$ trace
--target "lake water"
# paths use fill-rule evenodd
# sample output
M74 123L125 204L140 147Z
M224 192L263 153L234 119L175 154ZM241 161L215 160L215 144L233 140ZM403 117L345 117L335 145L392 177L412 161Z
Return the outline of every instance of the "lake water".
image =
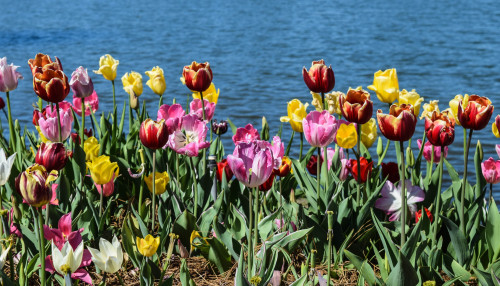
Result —
M140 98L146 101L150 114L155 114L158 98L145 84L147 77L143 72L157 65L164 69L167 83L165 102L170 102L175 97L182 102L186 101L187 90L179 80L184 65L190 64L192 60L210 62L214 75L214 82L221 91L215 118L220 119L230 118L238 127L250 122L259 126L263 115L268 119L273 135L280 127L279 117L286 114L286 102L296 97L305 103L312 101L309 92L302 79L302 66L310 67L311 61L323 58L333 67L336 77L335 90L346 91L349 87L366 86L372 83L374 71L397 67L400 88L415 89L426 101L440 99L440 109L448 108L448 101L457 94L474 93L489 97L497 107L494 117L500 108L500 1L493 1L336 1L197 1L45 1L34 5L27 1L1 1L3 9L3 26L0 32L0 57L7 56L9 62L21 66L19 70L25 77L11 96L13 103L13 117L31 128L32 104L38 99L32 89L31 75L26 61L40 52L59 57L67 74L82 64L90 71L98 69L99 56L109 53L120 61L117 79L117 98L121 105L128 97L122 88L120 78L126 72L133 70L143 74L144 92ZM110 111L112 103L111 84L99 75L91 74L100 100L100 111ZM500 139L494 138L490 126L474 135L473 142L479 139L483 143L485 158L496 157L494 146ZM449 160L461 171L462 167L462 129L457 127L456 141L450 148ZM283 130L286 143L292 130L287 124ZM419 121L415 139L423 133L423 121ZM372 93L376 108L385 108ZM416 139L412 144L416 151Z

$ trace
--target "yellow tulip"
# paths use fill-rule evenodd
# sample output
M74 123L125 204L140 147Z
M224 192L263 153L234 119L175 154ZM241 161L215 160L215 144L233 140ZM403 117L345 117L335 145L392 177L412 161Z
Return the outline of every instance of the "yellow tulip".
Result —
M190 237L191 251L192 251L196 248L194 247L199 247L203 245L208 245L206 238L201 235L200 232L193 230ZM199 241L194 241L197 239L199 239Z
M492 127L492 131L495 136L495 137L500 138L500 133L496 124L496 122L493 122Z
M438 105L439 100L431 100L430 102L423 105L423 111L421 116L420 119L422 119L426 117L431 117L433 112L435 111L438 113L440 113Z
M217 104L218 99L220 91L219 89L216 89L214 83L212 82L208 89L203 92L203 98L207 100L212 103ZM200 93L195 91L194 90L192 95L194 99L201 99Z
M143 239L143 238L136 237L136 243L138 251L144 256L146 257L150 257L154 255L155 254L160 243L160 236L156 237L156 238L149 234Z
M324 106L321 95L317 93L311 92L312 98L313 96L312 104L316 109L316 111L318 111L322 112L324 108Z
M378 98L381 102L388 103L392 103L398 98L399 94L399 87L396 69L392 68L393 69L388 69L382 72L381 70L377 71L374 75L373 85L368 86L368 89L375 91Z
M404 88L399 94L399 104L411 104L414 108L414 115L418 117L420 110L421 104L424 100L414 89L410 91L405 90Z
M98 157L100 149L100 145L95 137L90 137L84 141L84 151L86 155L86 161L92 161L97 157Z
M166 172L161 173L157 172L155 174L155 193L156 195L160 195L164 193L166 191L167 185L170 179L168 173ZM149 190L152 192L152 176L153 178L152 173L151 174L145 177L145 181Z
M166 89L166 84L164 76L164 70L157 66L150 71L146 71L145 74L150 78L146 83L151 89L156 94L162 96Z
M372 117L369 121L361 126L361 140L362 142L365 146L367 148L371 147L373 145L377 138L377 129L376 120Z
M303 132L303 128L302 123L303 119L307 116L307 114L306 110L308 106L308 102L305 105L301 103L301 101L297 99L293 99L292 101L288 102L287 106L287 110L288 116L284 116L280 118L281 123L282 122L289 122L291 125L292 129L296 132Z
M111 181L113 174L116 178L119 173L119 168L117 162L110 162L109 156L102 155L89 162L86 163L91 173L91 177L95 184L103 185Z
M459 120L457 119L458 109L459 103L462 102L462 106L465 108L468 104L469 99L469 95L467 94L466 94L463 96L459 94L460 95L456 95L449 103L450 109L456 124L459 125L461 125Z
M354 122L350 124L341 124L341 125L337 131L336 137L337 143L339 146L345 149L350 149L356 146L358 138L358 137L356 129Z
M129 73L125 73L122 78L122 82L124 90L131 96L134 95L137 97L141 95L143 91L142 78L142 77L139 73L132 71Z
M108 80L115 80L116 76L117 67L119 63L119 61L114 59L111 55L107 54L105 55L100 57L99 66L99 70L94 70L94 73L98 74L102 74L105 79Z

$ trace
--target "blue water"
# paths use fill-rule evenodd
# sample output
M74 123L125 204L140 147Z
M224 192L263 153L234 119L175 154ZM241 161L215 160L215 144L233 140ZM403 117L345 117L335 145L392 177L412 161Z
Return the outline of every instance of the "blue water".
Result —
M271 129L271 134L276 133L280 126L279 117L286 114L286 102L296 97L307 103L312 99L302 79L301 70L303 66L309 67L312 60L324 58L327 64L332 64L336 77L335 90L346 91L349 87L366 86L372 83L373 73L380 69L397 68L401 88L415 89L427 100L440 99L440 109L448 108L448 101L457 94L474 93L488 97L500 108L500 1L490 1L344 1L206 1L46 1L34 5L25 1L1 1L3 26L0 32L0 57L7 56L9 61L21 66L19 70L26 77L12 94L14 116L23 124L31 125L32 105L37 99L33 91L27 60L39 52L60 57L67 74L81 65L92 71L98 68L99 56L109 53L120 61L117 80L117 97L121 105L128 97L121 87L121 75L132 70L144 75L144 94L139 98L146 101L150 114L155 114L158 98L145 84L147 77L143 72L157 65L164 69L167 83L166 103L175 98L184 103L189 92L179 81L183 67L193 60L210 62L214 75L214 82L221 92L215 118L222 119L229 117L238 127L250 122L260 126L261 116L267 116ZM111 111L111 84L99 75L91 74L96 90L100 97L100 111ZM494 147L500 140L493 137L490 126L474 135L473 142L480 138L485 151L485 158L496 155ZM450 147L449 159L460 171L462 164L462 130L458 127L455 144ZM415 138L421 138L424 123L420 120ZM372 93L376 108L385 108ZM287 124L283 138L288 138L292 129ZM412 144L416 148L416 139Z

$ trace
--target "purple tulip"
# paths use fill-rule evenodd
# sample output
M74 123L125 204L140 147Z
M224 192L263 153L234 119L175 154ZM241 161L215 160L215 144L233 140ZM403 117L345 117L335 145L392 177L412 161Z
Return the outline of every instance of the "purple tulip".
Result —
M399 220L401 212L402 205L401 198L401 184L396 186L392 183L390 181L386 181L381 191L381 197L376 200L375 204L375 208L383 210L386 214L390 216L388 221L394 221ZM417 209L416 203L424 201L425 194L421 188L417 186L413 186L411 183L411 180L405 180L405 185L407 192L407 204L413 217Z
M495 184L500 182L500 160L494 160L491 156L490 158L481 163L482 173L486 181L487 182L491 184Z
M303 128L305 137L311 146L316 147L324 147L334 142L336 131L337 133L336 121L334 117L330 115L328 111L318 112L320 111L311 111L303 120Z
M278 169L281 165L284 154L284 145L281 140L282 139L278 136L273 136L273 141L271 147L270 147L272 152L274 163L274 169Z
M99 99L97 94L94 90L93 93L89 96L85 98L85 116L90 116L92 109L92 113L94 113L97 111L99 104ZM74 93L73 98L73 108L76 114L80 116L82 115L81 109L81 105L82 99L78 97Z
M61 127L61 136L59 134L56 109L49 106L46 107L46 117L40 117L38 121L41 133L49 140L53 142L63 142L70 136L73 123L73 117L71 109L71 104L65 102L61 102L59 110L60 111ZM62 140L60 141L60 136Z
M232 155L228 155L227 159L229 166L237 179L249 188L257 187L265 182L270 176L274 167L274 163L272 150L269 142L259 140L255 140L250 142L241 142L235 146L235 149Z
M87 72L87 70L80 66L73 72L69 84L74 93L73 97L85 98L91 95L94 91L94 87L92 81Z
M169 137L167 145L173 150L179 154L187 155L191 157L198 156L199 150L210 147L210 142L205 141L208 129L205 123L196 115L187 115L182 118L182 122L180 128L169 135Z
M0 59L0 91L3 92L8 92L16 89L18 85L18 79L23 79L23 76L18 72L16 70L19 66L15 66L11 63L9 66L7 63L7 59L8 58L4 57Z
M166 104L165 104L161 106L160 107L157 113L157 122L164 118L168 131L168 133L171 134L175 131L179 129L181 125L182 117L186 115L185 112L180 104L174 104L170 106Z

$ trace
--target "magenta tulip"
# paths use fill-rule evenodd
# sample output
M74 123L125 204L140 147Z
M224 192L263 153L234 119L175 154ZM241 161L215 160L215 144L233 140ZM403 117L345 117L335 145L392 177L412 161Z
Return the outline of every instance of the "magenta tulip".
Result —
M425 158L428 163L432 160L432 144L428 141L426 141L425 144L423 153L423 157ZM441 147L437 146L434 146L434 163L436 163L436 164L440 162L441 152ZM417 142L418 148L421 149L422 147L422 140L418 138ZM448 153L448 148L446 145L444 148L444 154L445 158L447 157Z
M97 94L94 90L91 95L85 98L85 116L90 116L91 114L91 110L95 115L95 113L98 109L99 103L99 99ZM77 114L82 117L81 107L81 103L82 99L74 95L73 96L73 108L76 114Z
M311 146L316 147L324 147L334 142L337 129L336 126L336 121L334 117L330 115L329 111L318 112L320 111L311 111L303 120L303 128L305 137Z
M203 100L203 105L201 100L199 99L194 99L190 104L190 114L196 114L199 118L203 119L203 106L204 104L204 106L205 114L205 121L210 121L213 117L215 110L216 104L205 99Z
M235 134L232 138L235 145L236 145L242 142L247 142L247 143L251 142L255 140L260 140L260 136L258 131L254 128L252 124L248 124L243 128L237 128L237 130Z
M259 140L255 140L250 142L241 142L236 145L233 154L227 157L228 164L236 178L246 186L250 188L257 187L267 181L271 174L274 168L273 155L269 142Z
M17 71L15 70L19 67L12 64L8 65L7 63L7 59L8 58L4 57L0 59L0 91L3 92L8 92L16 89L18 85L18 79L23 79L23 76Z
M180 128L172 133L169 137L167 145L173 150L179 154L186 155L192 157L198 156L200 150L206 148L210 147L210 142L206 141L205 142L208 128L204 122L196 115L187 115L182 118L182 122Z
M491 156L490 158L482 162L481 165L483 175L486 181L487 182L491 184L496 184L500 182L500 160L494 160Z
M175 131L179 129L181 125L182 117L186 115L185 112L180 104L174 104L170 106L170 105L165 104L161 106L160 107L157 113L157 120L159 121L164 118L168 131L168 133L171 134Z

